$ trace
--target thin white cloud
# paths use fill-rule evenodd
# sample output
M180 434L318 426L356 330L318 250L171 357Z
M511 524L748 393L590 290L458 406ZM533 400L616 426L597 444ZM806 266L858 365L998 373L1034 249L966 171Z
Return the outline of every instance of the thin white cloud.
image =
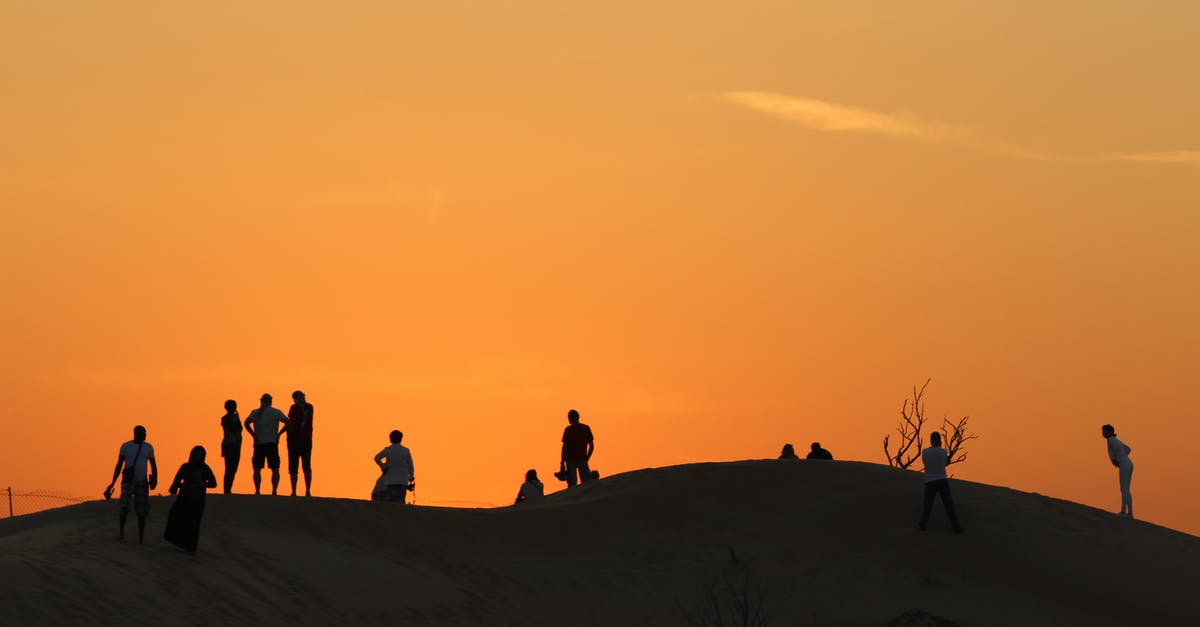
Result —
M873 133L948 144L1003 157L1046 162L1085 162L1116 161L1200 166L1200 150L1183 150L1152 152L1131 152L1084 155L1047 151L1027 145L1016 144L995 138L968 127L926 120L906 112L887 113L817 99L797 97L763 91L728 91L721 95L726 101L741 107L816 130L831 132Z
M1119 153L1110 156L1113 160L1147 163L1158 163L1192 165L1200 166L1200 150L1175 150L1173 151L1143 152Z
M796 122L813 129L827 131L878 133L882 134L941 140L967 137L972 133L967 129L950 125L926 121L905 112L886 113L809 98L800 98L767 92L751 91L733 91L723 94L729 102L787 121Z

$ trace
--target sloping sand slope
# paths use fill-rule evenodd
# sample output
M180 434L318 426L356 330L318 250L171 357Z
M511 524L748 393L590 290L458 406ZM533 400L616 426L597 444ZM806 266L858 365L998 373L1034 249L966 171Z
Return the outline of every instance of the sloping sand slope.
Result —
M967 625L1200 625L1200 538L1063 501L975 483L953 484L967 534L953 536L938 505L928 533L916 531L922 489L919 475L867 463L750 461L650 469L615 476L535 503L489 511L410 507L350 500L210 495L199 555L188 555L161 541L169 499L154 499L146 545L116 541L116 501L90 503L0 522L0 621L4 624L116 624L134 616L139 624L686 625L685 611L699 612L713 595L725 605L748 572L750 601L760 600L770 625L878 625L909 608L921 608Z

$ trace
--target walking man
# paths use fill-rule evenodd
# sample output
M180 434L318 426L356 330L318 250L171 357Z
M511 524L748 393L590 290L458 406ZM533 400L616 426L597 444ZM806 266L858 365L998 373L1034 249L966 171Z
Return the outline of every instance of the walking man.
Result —
M404 504L409 486L415 483L415 471L410 450L401 444L403 433L398 430L393 430L389 435L390 445L381 451L375 456L374 461L380 468L383 474L382 479L386 492L386 500Z
M118 477L121 477L121 486L119 524L119 538L124 539L125 527L129 510L134 508L138 521L138 543L143 543L146 520L149 510L149 491L157 486L157 466L152 445L146 441L146 430L144 426L138 425L133 429L134 439L121 445L112 480L105 492L106 497L111 494ZM151 471L147 481L147 465Z
M254 439L252 461L254 486L256 495L261 493L261 471L265 463L272 471L272 495L276 495L280 477L279 473L280 459L278 448L278 439L288 425L288 419L280 410L272 406L272 395L263 393L260 407L252 411L245 421L244 426Z
M302 462L305 484L305 496L311 496L311 483L312 473L311 462L313 427L313 405L306 401L305 394L298 390L292 393L293 403L288 412L287 440L288 458L288 471L290 476L291 496L296 496L298 472L297 466Z
M589 426L580 422L580 416L578 410L572 409L568 413L569 425L565 428L562 439L561 467L566 471L566 477L568 488L591 479L591 472L589 466L589 461L594 452L594 440L592 432Z
M224 406L227 413L220 419L223 432L223 438L221 444L221 454L224 459L224 479L223 484L224 494L231 494L234 481L240 462L243 426L237 408L237 403L233 400L226 400Z
M1130 487L1134 464L1128 456L1132 449L1116 437L1115 430L1111 424L1104 424L1102 428L1102 435L1107 441L1107 447L1108 455L1113 466L1119 468L1119 483L1121 494L1121 508L1118 514L1133 519L1132 498Z
M919 525L920 531L925 531L932 508L935 495L939 495L943 503L947 516L955 533L961 533L965 531L958 520L950 490L946 468L949 462L949 456L947 452L941 445L941 433L935 432L930 435L930 446L921 453L924 465L924 480L925 484L923 510Z

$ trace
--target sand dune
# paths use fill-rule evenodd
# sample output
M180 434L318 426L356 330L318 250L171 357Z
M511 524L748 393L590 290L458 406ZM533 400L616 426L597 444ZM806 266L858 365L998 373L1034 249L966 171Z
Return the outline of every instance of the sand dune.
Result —
M96 502L0 521L0 623L13 625L127 623L184 624L614 625L687 625L686 613L735 598L726 585L749 581L749 600L760 601L769 625L879 625L910 608L920 608L967 625L1196 625L1200 601L1200 538L1068 502L976 483L957 482L954 488L967 534L952 535L939 508L927 533L916 531L921 486L919 475L866 463L749 461L650 469L618 475L533 504L489 510L412 507L339 499L210 495L199 555L188 555L160 540L170 500L154 498L147 545L115 541L115 502Z

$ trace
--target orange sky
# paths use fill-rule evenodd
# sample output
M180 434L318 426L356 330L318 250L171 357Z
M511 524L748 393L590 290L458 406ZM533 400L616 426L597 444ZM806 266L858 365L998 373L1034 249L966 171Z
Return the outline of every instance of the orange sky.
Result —
M1117 509L1120 494L1097 427L1110 421L1133 448L1135 507L1144 519L1200 534L1191 426L1198 403L1200 278L1200 87L1191 79L1200 7L1192 3L1106 3L1081 13L1076 3L938 2L881 7L867 2L615 2L579 7L543 0L511 3L290 2L288 10L242 3L7 3L0 6L0 338L0 392L5 402L0 483L98 496L134 423L145 424L167 474L200 442L215 466L222 401L237 398L245 415L265 390L285 406L291 389L304 389L316 408L315 493L363 498L377 475L371 460L393 427L404 430L418 469L420 501L510 502L526 468L537 468L551 489L566 409L577 407L598 436L594 466L605 474L679 462L776 456L782 443L820 440L840 458L876 462L909 388L930 376L929 414L969 415L980 437L957 476ZM247 459L237 489L250 489Z

